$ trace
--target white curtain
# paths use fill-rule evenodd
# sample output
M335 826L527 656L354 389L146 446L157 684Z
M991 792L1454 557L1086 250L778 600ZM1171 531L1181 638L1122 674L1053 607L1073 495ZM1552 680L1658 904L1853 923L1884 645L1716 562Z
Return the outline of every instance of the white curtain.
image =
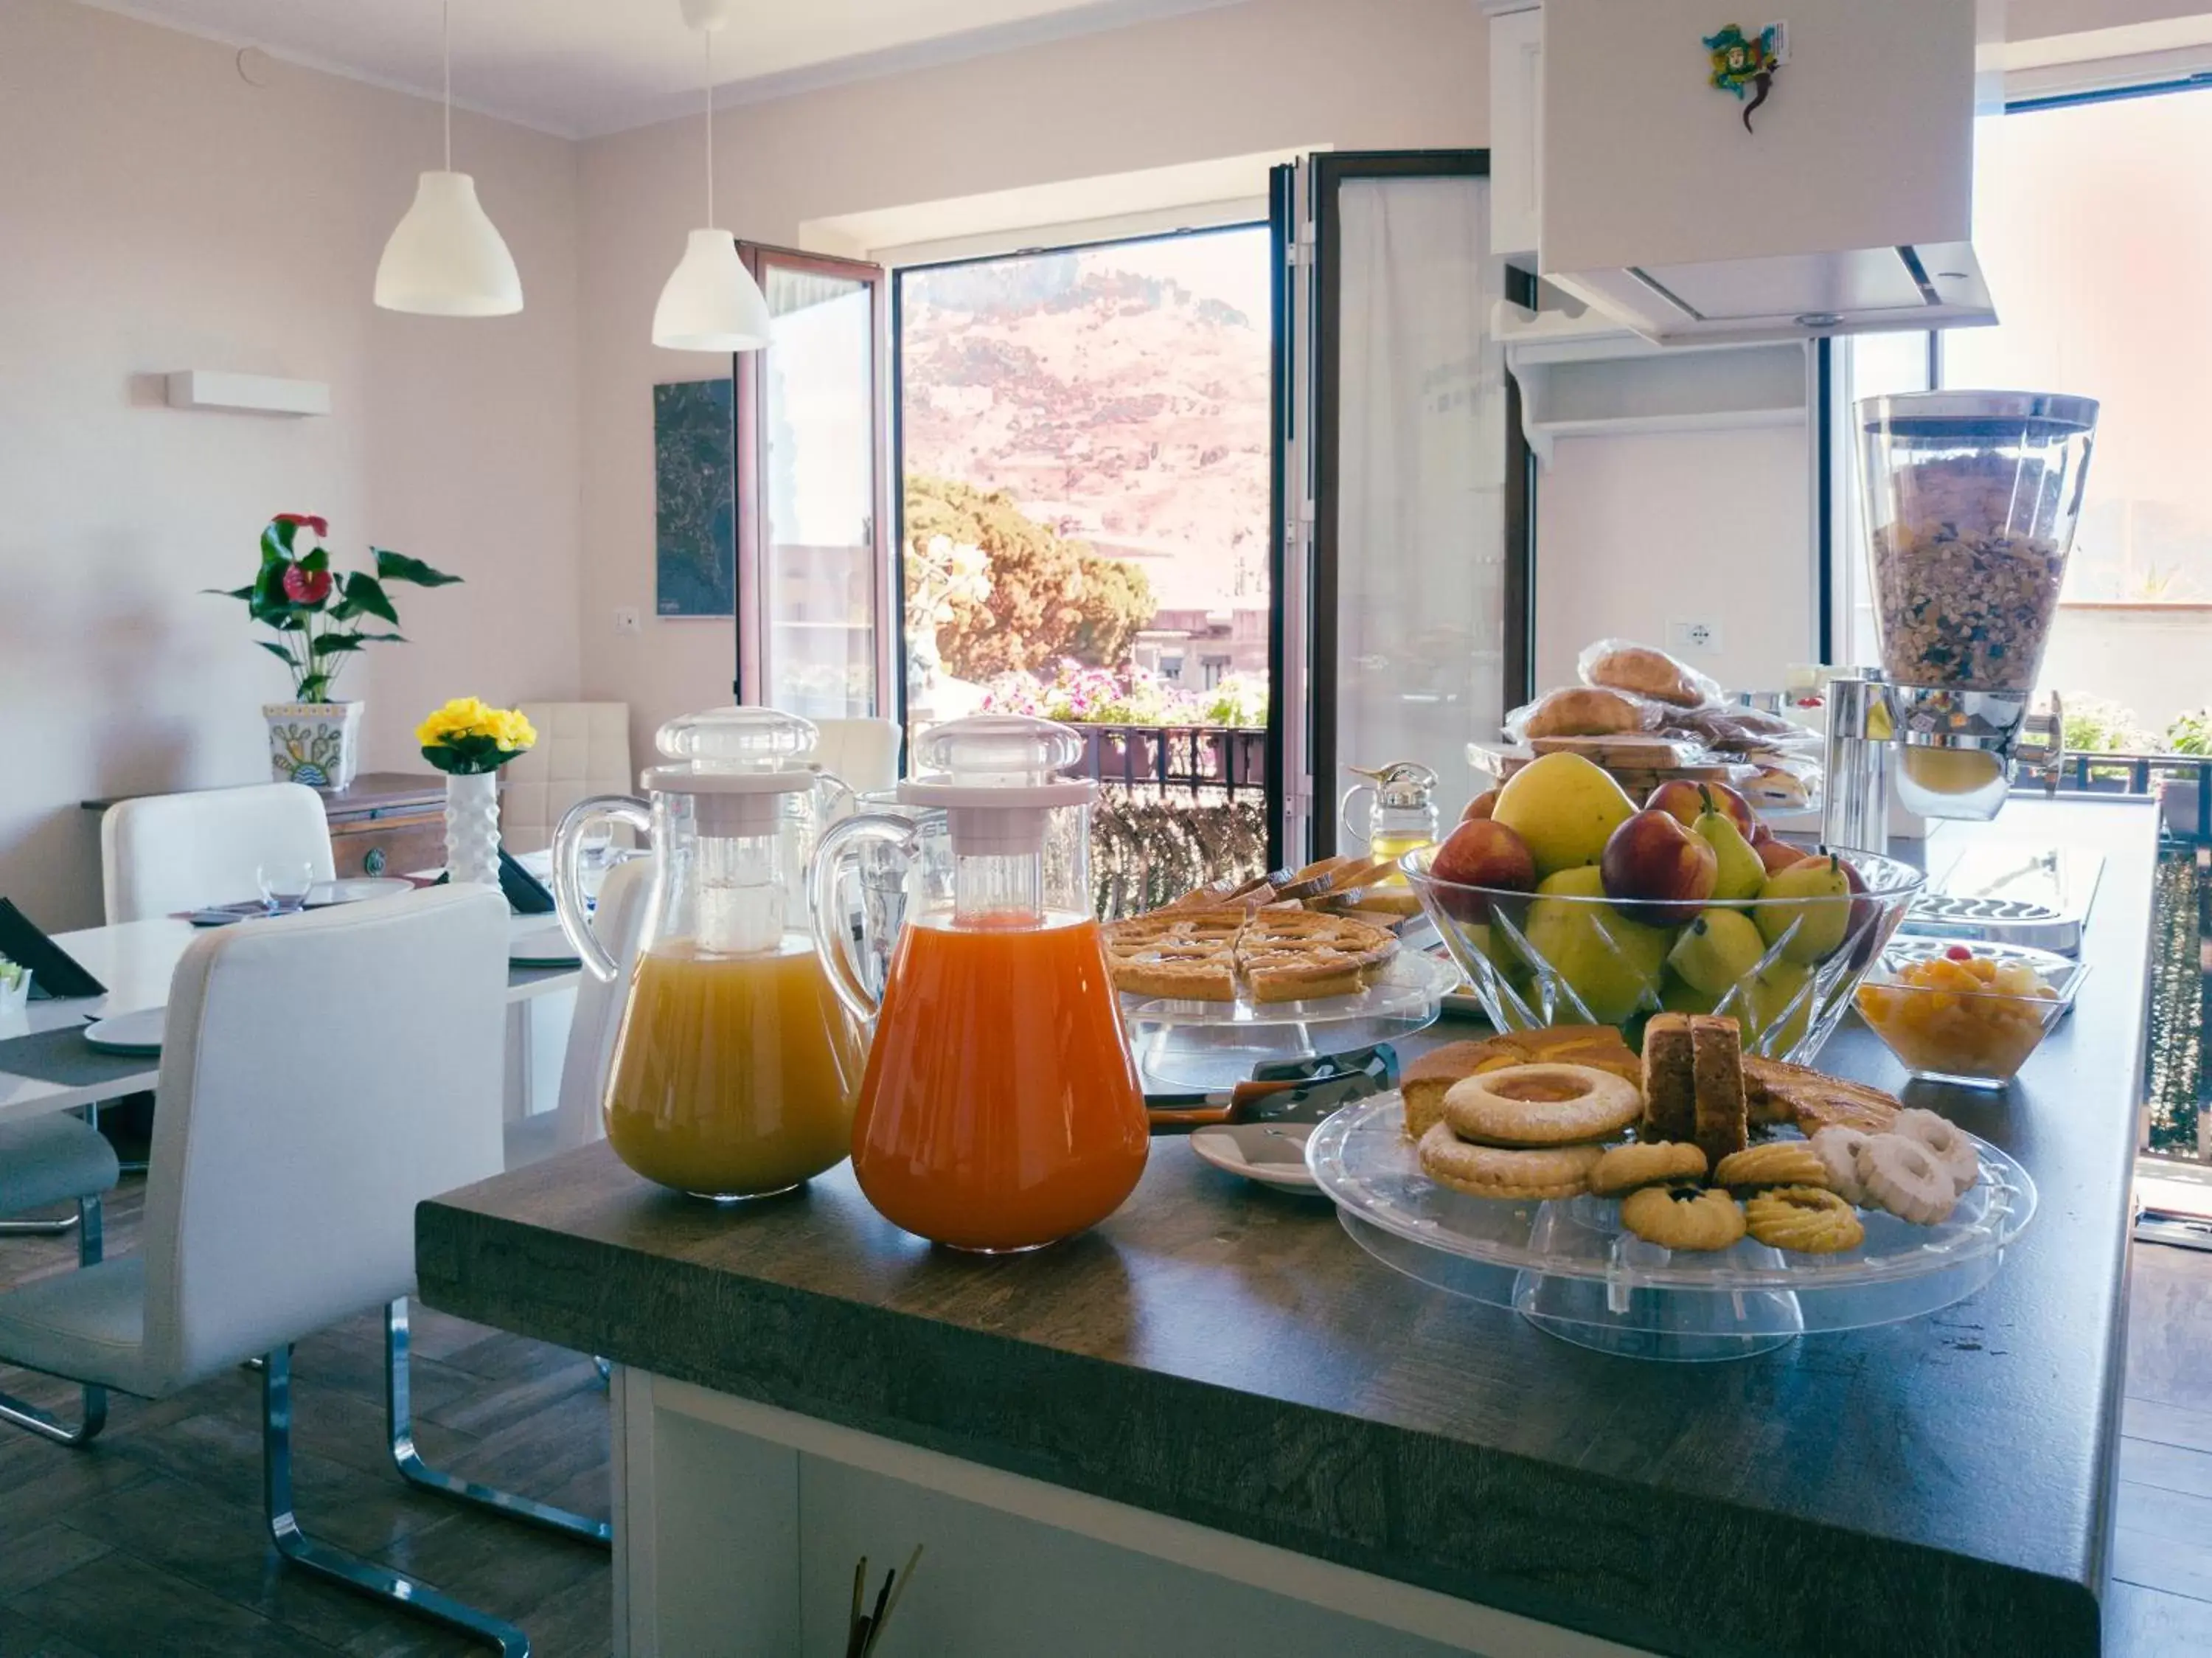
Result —
M1339 631L1335 797L1356 780L1345 768L1416 759L1438 772L1445 826L1475 787L1465 753L1469 739L1494 740L1503 714L1504 401L1502 357L1486 332L1503 268L1486 256L1488 180L1479 178L1346 180L1340 186L1341 254L1338 510Z

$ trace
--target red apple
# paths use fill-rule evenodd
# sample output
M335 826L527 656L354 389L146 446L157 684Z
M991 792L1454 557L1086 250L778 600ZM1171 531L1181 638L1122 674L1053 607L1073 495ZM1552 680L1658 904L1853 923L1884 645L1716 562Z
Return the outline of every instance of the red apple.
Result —
M1606 895L1621 903L1634 918L1656 926L1692 921L1711 897L1717 881L1718 864L1715 849L1666 808L1648 808L1625 820L1607 840L1599 866Z
M1847 935L1853 942L1849 966L1854 971L1871 962L1882 942L1877 937L1877 907L1873 903L1864 879L1848 858L1838 856L1837 861L1852 897L1847 919Z
M1698 783L1676 777L1660 783L1644 803L1646 810L1662 810L1690 826L1706 808L1706 796L1710 795L1712 808L1731 818L1747 840L1751 840L1757 817L1747 799L1731 786L1717 782Z
M1746 838L1748 843L1754 848L1763 844L1776 839L1775 835L1765 819L1759 818L1755 820Z
M1809 856L1802 849L1770 834L1766 839L1752 843L1754 849L1770 876Z
M1494 787L1475 796L1468 804L1462 814L1462 821L1487 820L1491 818L1500 792L1498 788Z
M1510 827L1486 818L1462 821L1436 850L1428 869L1434 881L1449 884L1438 889L1437 898L1448 912L1463 922L1481 923L1489 919L1490 904L1480 894L1453 890L1461 887L1518 892L1532 892L1538 881L1534 856L1524 839Z

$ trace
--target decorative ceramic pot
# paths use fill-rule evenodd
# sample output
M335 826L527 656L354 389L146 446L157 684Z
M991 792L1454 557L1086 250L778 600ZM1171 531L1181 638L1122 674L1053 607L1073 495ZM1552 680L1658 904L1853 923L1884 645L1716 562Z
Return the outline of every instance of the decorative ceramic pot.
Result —
M349 788L357 774L361 727L366 704L356 700L331 703L291 703L264 704L263 712L267 722L273 780L296 783L327 791Z
M447 774L445 813L447 876L452 883L475 882L496 886L499 879L498 775L494 771L473 774Z

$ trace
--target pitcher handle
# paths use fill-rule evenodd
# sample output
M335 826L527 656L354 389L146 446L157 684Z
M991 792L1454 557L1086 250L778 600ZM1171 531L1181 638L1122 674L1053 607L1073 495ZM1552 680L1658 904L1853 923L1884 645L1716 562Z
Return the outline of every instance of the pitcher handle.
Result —
M819 843L808 881L810 920L817 956L836 995L853 1015L865 1025L873 1021L880 1003L854 972L836 898L843 872L863 842L896 847L910 860L920 850L920 835L916 826L903 818L886 814L864 814L848 818L830 829Z
M1376 793L1374 785L1367 783L1356 783L1346 789L1340 802L1339 824L1346 836L1364 848L1371 843L1369 834L1353 826L1351 815L1352 802L1355 797L1364 792L1371 798Z
M841 814L849 814L857 809L860 793L837 774L825 768L815 767L817 779L824 788L825 803L822 811L822 820L825 825L842 820Z
M556 913L562 930L586 971L603 982L614 982L621 968L592 930L580 878L582 832L586 825L599 819L611 819L629 825L641 837L648 836L653 826L650 808L641 801L628 795L601 795L581 800L563 816L555 833L552 875Z

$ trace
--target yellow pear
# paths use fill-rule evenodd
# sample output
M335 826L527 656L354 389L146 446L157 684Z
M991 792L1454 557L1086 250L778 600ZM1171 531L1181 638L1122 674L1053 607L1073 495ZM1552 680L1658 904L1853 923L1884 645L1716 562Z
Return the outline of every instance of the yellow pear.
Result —
M1636 805L1610 775L1582 755L1563 751L1540 757L1515 773L1500 789L1491 816L1494 821L1514 830L1529 847L1540 878L1598 862L1613 832L1637 812Z

